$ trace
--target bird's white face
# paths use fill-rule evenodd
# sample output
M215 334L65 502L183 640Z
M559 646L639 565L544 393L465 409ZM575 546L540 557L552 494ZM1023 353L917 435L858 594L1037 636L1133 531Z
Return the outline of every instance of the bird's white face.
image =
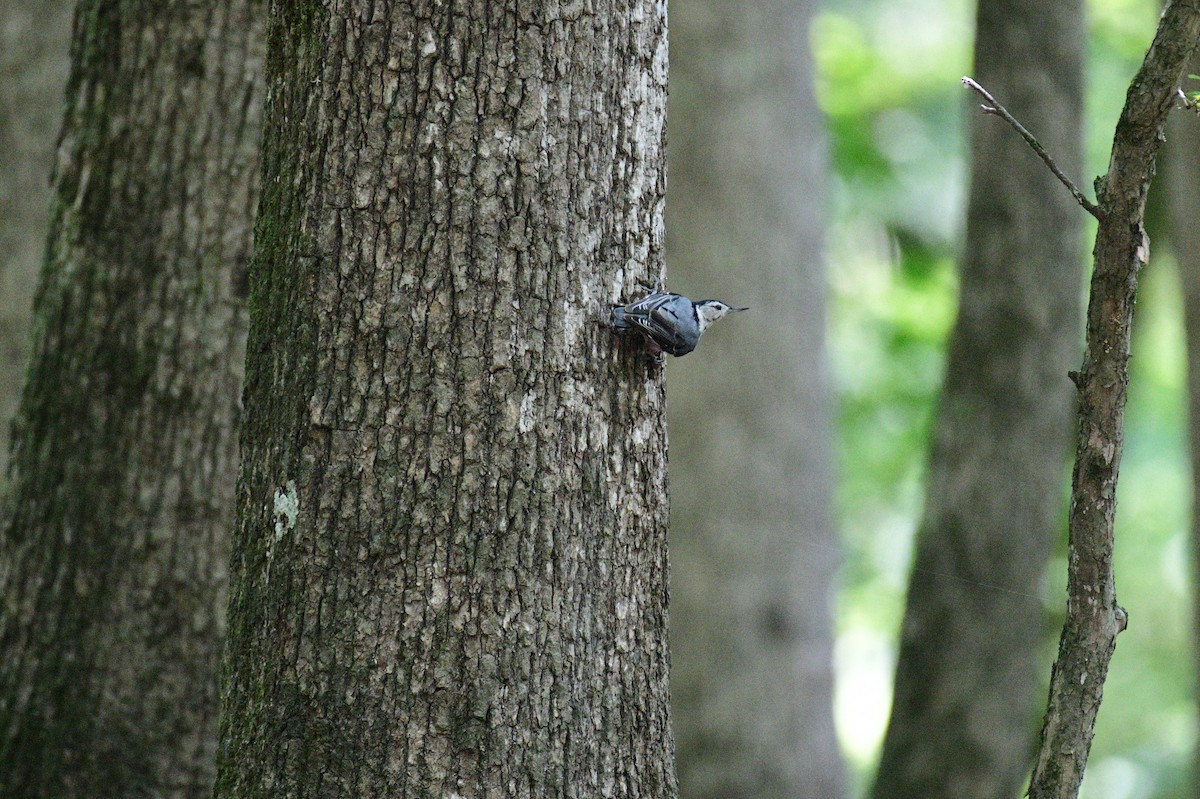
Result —
M727 313L745 310L747 308L737 308L729 306L720 301L710 300L702 303L697 306L697 311L701 328L703 329L717 320L725 316Z

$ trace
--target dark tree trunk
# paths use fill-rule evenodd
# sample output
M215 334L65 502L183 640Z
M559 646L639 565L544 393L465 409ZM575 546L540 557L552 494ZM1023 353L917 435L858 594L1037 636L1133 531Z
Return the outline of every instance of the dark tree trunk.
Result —
M71 14L74 4L71 0L0 0L0 148L0 494L4 490L10 423L15 412L28 359L32 299L37 276L46 249L46 212L49 206L49 176L54 153L55 135L60 124L63 88L67 78Z
M236 458L235 425L244 339L243 290L256 192L262 9L250 1L175 4L83 2L76 17L65 118L56 165L50 238L35 309L35 348L13 436L10 494L0 532L0 793L4 797L205 797L211 792L216 734L217 681Z
M1024 141L998 119L978 113L973 95L970 116L972 171L958 318L950 338L948 367L933 435L923 520L919 528L896 675L893 708L873 793L875 799L1017 796L1028 773L1036 737L1036 716L1047 626L1038 596L1039 582L1061 528L1063 485L1070 440L1073 388L1066 374L1079 360L1082 212ZM1041 141L1068 175L1078 176L1081 157L1082 4L1077 0L1049 5L1031 0L981 0L978 7L974 74Z
M346 3L330 7L277 1L270 25L264 192L251 285L251 325L217 796L670 797L676 795L667 702L665 430L662 373L633 343L619 345L601 323L612 302L661 275L666 44L665 6L652 0L601 0L588 6L518 9L489 2Z
M832 517L832 424L825 352L825 282L823 240L827 153L822 121L814 98L808 40L813 3L684 1L672 7L671 189L667 241L675 289L753 308L708 334L698 353L671 365L673 619L673 699L681 791L685 799L822 799L842 796L846 787L832 717L832 579L838 560Z

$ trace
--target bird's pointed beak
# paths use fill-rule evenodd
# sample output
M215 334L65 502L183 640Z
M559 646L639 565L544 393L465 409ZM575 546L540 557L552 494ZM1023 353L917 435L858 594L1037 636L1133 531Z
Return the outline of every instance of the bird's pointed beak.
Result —
M749 310L749 307L730 307L728 312L737 312L742 311Z

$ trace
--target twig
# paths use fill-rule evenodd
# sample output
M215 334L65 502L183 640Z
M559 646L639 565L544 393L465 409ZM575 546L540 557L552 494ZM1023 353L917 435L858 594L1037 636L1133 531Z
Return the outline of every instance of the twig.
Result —
M1177 88L1177 96L1181 103L1183 109L1191 111L1200 115L1200 100L1193 98L1189 98L1182 88Z
M981 106L984 113L999 116L1010 124L1025 140L1051 171L1070 192L1082 208L1098 220L1102 218L1101 208L1089 200L1060 168L1033 135L985 89L969 77L963 77L962 81L964 85L981 95L988 103Z

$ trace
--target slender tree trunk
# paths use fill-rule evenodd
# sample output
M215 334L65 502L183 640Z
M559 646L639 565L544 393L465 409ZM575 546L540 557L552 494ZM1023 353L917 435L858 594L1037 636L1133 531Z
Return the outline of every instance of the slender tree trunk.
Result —
M244 337L243 296L257 181L261 8L251 1L172 3L82 2L76 18L65 121L59 145L49 243L35 310L35 349L12 440L11 489L0 536L0 792L7 797L204 797L212 788L219 658L236 458L235 428Z
M68 67L70 24L74 3L69 0L44 0L34 3L23 0L0 0L0 123L0 347L0 493L4 489L10 422L15 412L28 359L32 298L46 243L46 213L49 206L48 182Z
M1078 363L1082 276L1081 211L1021 138L998 120L973 110L970 116L972 171L958 318L950 339L947 371L933 437L923 518L919 529L897 667L893 706L873 795L877 799L1017 796L1027 775L1036 738L1038 686L1047 629L1038 597L1039 583L1062 522L1063 481L1069 449L1073 388L1066 372ZM1081 158L1082 3L1075 1L1048 5L1030 0L980 0L977 19L975 74L1038 137L1068 175L1078 176Z
M1149 242L1143 224L1145 206L1168 114L1177 105L1179 79L1200 38L1200 4L1193 0L1168 0L1143 63L1131 82L1115 129L1108 171L1095 181L1097 203L1080 202L1098 219L1087 313L1086 344L1082 367L1071 376L1078 389L1078 431L1069 520L1067 612L1054 665L1038 755L1028 791L1030 799L1075 799L1083 778L1106 677L1118 634L1126 627L1127 616L1116 600L1113 557L1116 490L1123 445L1124 410L1128 385L1128 358L1138 274L1149 258Z
M726 0L685 1L672 8L671 194L667 245L677 289L718 297L753 310L707 336L699 353L671 365L673 620L673 704L678 744L681 793L687 799L841 797L846 787L832 717L832 582L838 559L832 519L832 426L824 342L825 292L823 241L827 149L813 90L807 31L814 4L777 2L751 6Z
M667 695L665 430L662 372L634 343L619 344L601 322L626 287L661 276L666 45L665 5L653 0L602 0L588 6L520 8L484 2L294 4L277 0L271 13L264 188L251 286L251 326L217 796L510 797L675 796Z

